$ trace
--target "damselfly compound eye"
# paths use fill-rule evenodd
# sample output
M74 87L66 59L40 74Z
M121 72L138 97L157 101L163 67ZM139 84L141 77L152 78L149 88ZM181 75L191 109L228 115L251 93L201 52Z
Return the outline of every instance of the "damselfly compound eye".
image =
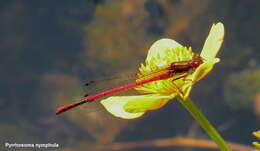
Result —
M198 67L201 63L199 61L195 61L193 62L194 66L194 67Z

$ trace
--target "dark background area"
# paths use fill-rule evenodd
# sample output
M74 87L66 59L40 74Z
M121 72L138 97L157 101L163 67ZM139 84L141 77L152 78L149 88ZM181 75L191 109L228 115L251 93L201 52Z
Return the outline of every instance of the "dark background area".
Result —
M188 113L177 101L173 100L162 109L145 114L142 118L134 120L122 120L112 117L107 113L85 113L84 109L77 111L72 111L60 116L54 114L56 107L70 102L74 97L82 94L81 85L87 80L129 71L129 69L136 68L144 61L149 48L154 41L165 37L173 39L185 46L191 46L196 53L200 52L212 24L221 21L225 27L225 41L218 56L221 60L207 77L194 86L191 97L227 141L250 145L253 139L251 132L259 129L260 103L260 71L259 67L260 1L256 0L201 0L200 2L189 0L138 0L124 1L106 0L50 1L27 1L11 0L0 2L0 123L0 144L4 148L4 142L15 143L59 143L59 151L88 150L93 143L99 145L116 142L140 141L182 136L187 136L191 130L196 138L208 138L200 128L196 128L196 123ZM173 150L176 148L160 148L160 150ZM151 151L159 148L146 148ZM138 148L134 151L144 150Z

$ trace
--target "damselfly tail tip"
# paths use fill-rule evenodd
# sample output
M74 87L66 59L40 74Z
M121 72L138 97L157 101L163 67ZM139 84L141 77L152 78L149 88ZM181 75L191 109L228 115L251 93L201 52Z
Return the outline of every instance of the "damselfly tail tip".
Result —
M55 114L58 115L64 112L65 111L65 107L59 107L58 109L57 107Z

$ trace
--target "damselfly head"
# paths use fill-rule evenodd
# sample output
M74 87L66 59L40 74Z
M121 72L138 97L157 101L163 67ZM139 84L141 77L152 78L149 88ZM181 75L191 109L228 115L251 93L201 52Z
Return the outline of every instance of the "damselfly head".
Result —
M203 58L199 56L201 55L198 54L194 54L193 57L192 66L196 68L196 67L200 66L203 62Z

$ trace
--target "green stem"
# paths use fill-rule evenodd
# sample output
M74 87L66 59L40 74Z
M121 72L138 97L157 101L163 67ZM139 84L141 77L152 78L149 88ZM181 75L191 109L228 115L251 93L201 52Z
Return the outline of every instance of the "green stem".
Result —
M182 105L187 109L200 125L206 132L215 142L219 147L221 150L222 151L231 151L231 150L227 145L226 143L220 135L207 119L200 111L190 98L186 98L185 100L181 97L178 96L177 98Z

